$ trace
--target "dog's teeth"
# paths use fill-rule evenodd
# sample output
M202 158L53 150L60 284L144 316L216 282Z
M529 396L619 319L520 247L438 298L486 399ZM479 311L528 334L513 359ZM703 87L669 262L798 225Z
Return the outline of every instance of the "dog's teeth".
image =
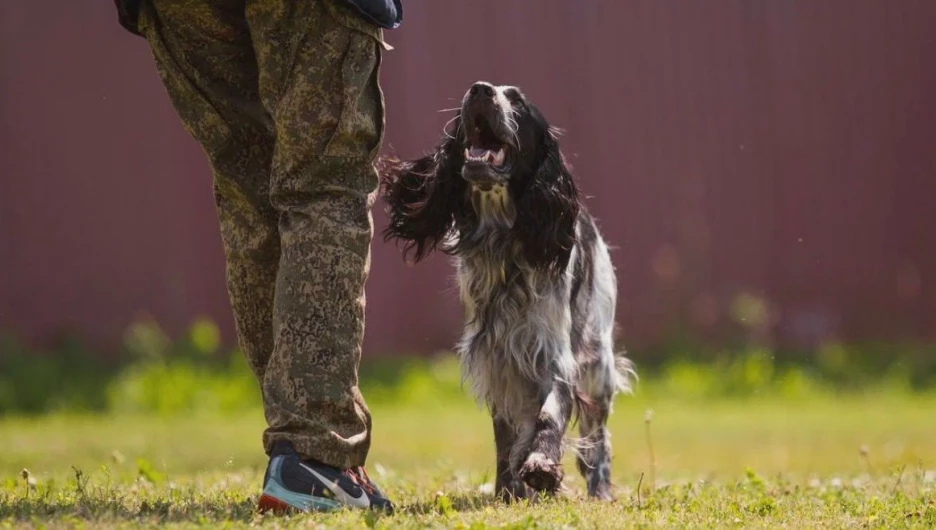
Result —
M485 149L478 147L473 147L469 146L465 153L466 159L473 161L484 161L488 157L489 151Z
M499 166L503 165L505 158L505 151L503 147L496 152L488 149L473 147L466 147L464 153L466 160L484 162Z

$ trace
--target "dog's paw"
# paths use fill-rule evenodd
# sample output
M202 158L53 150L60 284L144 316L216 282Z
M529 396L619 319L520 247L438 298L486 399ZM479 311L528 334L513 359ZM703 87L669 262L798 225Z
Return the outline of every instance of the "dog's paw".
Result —
M550 493L555 493L560 487L563 477L561 465L539 452L533 452L527 459L521 468L519 474L522 480L535 491Z

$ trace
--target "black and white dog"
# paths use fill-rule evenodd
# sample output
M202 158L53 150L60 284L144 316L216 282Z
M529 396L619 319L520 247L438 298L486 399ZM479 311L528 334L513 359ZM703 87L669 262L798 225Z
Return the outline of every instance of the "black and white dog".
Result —
M636 374L631 362L613 351L617 281L607 247L580 198L578 189L560 151L556 132L540 112L517 88L477 82L465 94L453 126L433 152L418 160L391 164L383 173L382 191L391 221L383 236L404 244L404 257L412 252L417 263L437 249L454 256L466 323L458 350L466 379L491 412L496 448L496 493L504 499L529 497L533 492L556 493L562 484L563 439L574 412L581 423L577 465L587 482L589 497L611 500L609 434L606 425L616 392L629 391Z

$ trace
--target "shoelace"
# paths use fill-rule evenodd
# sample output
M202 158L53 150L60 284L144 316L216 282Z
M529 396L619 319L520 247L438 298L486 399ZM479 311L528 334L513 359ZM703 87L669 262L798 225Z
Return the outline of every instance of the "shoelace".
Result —
M364 489L367 493L372 495L376 493L374 486L366 472L363 466L357 466L359 467L347 469L345 473L351 480Z

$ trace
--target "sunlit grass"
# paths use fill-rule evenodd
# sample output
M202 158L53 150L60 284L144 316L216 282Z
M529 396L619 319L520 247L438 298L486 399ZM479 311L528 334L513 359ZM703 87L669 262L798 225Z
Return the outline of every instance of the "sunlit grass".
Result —
M398 504L398 515L376 519L355 513L278 518L258 517L253 510L266 460L259 447L264 418L259 410L227 415L197 412L163 417L137 414L89 416L75 415L0 420L0 525L34 527L116 527L169 522L185 526L244 526L248 525L346 527L563 527L616 528L648 525L673 528L694 527L932 527L936 522L936 398L884 391L838 397L819 394L793 399L770 395L715 399L672 397L657 388L640 389L635 397L619 397L611 423L617 503L606 505L582 500L583 484L569 459L567 463L568 497L531 506L504 506L492 501L493 444L489 417L467 397L440 386L434 400L433 385L424 381L393 395L374 390L371 403L375 424L369 471ZM651 480L647 427L651 430L655 468ZM27 468L33 487L20 475ZM646 411L653 410L651 423L645 424Z

